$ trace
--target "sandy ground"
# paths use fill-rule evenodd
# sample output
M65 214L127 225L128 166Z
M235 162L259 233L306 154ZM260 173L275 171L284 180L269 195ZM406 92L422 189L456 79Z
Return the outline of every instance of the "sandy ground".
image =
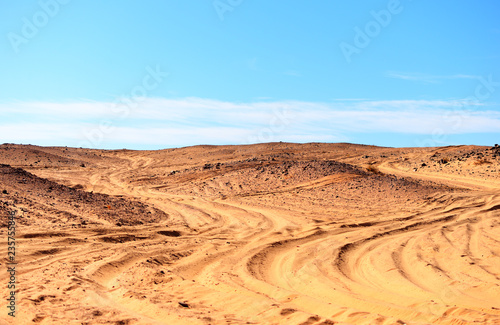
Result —
M15 318L9 317L7 307L0 309L0 324L388 324L500 324L500 148L462 146L435 148L386 148L346 144L305 144L271 143L248 146L202 146L156 151L107 151L67 148L52 148L6 144L0 146L0 212L1 219L0 276L2 299L8 298L7 249L7 220L9 212L17 212L16 245L17 310Z

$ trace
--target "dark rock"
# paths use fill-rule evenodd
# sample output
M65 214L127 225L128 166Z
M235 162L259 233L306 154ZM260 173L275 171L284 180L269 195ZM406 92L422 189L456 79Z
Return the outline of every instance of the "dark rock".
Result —
M445 164L449 163L449 160L447 158L443 158L439 160L438 163L441 164Z
M159 231L158 234L170 237L180 237L182 234L178 231L173 230L171 231Z

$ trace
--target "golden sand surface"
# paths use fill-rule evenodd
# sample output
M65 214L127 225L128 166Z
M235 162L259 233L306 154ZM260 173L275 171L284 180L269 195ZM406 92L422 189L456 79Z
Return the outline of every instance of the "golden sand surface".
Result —
M1 219L0 278L2 299L8 298L7 247L7 222L9 213L16 213L16 318L10 317L6 306L0 309L0 324L368 324L500 324L500 152L498 147L460 146L429 148L388 148L348 144L311 144L269 143L244 146L199 146L155 151L99 150L5 144L0 146L0 212Z

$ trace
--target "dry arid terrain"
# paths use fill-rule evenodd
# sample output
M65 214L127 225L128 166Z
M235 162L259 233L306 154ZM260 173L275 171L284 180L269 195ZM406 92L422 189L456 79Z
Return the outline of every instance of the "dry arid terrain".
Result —
M156 151L98 150L6 144L0 146L0 262L3 306L0 311L0 324L316 324L500 324L500 147L460 146L429 148L388 148L348 144L308 144L270 143L244 146L200 146ZM7 229L8 215L14 211L16 215L16 261L17 309L15 318L8 316Z

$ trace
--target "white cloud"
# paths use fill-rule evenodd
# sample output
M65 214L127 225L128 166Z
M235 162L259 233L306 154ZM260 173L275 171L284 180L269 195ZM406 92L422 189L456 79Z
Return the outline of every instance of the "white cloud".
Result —
M108 148L128 147L133 148L154 147L158 148L202 144L240 144L276 141L311 142L316 141L327 142L348 141L351 135L385 133L424 135L432 134L438 131L445 134L498 133L500 129L500 112L489 109L484 105L472 104L459 100L405 100L385 101L363 100L335 100L329 103L288 101L238 103L196 98L173 99L155 98L145 98L134 102L135 106L116 105L116 103L94 102L53 103L39 102L0 104L0 142L29 143L47 145L63 145Z
M419 81L427 83L438 83L444 80L469 79L479 80L481 76L468 75L464 74L446 75L433 75L418 73L409 73L391 72L387 72L386 75L387 77L405 80L414 81Z

